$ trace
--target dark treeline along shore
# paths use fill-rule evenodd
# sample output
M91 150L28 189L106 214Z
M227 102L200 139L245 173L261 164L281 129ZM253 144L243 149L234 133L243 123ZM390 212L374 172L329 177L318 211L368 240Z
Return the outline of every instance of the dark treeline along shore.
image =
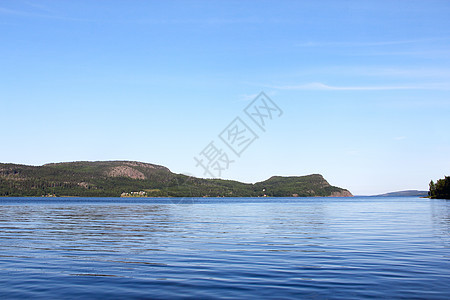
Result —
M298 197L317 196L326 197L330 196L341 197L353 196L349 191L338 187L332 186L319 174L295 177L288 177L274 176L264 181L252 184L229 180L215 179L202 179L173 173L166 167L147 163L128 161L100 161L98 162L74 162L47 164L42 166L32 166L0 163L0 196L69 196L92 197L197 197Z
M450 176L446 176L442 179L438 179L436 183L432 180L429 185L430 188L428 194L431 198L440 199L450 199Z

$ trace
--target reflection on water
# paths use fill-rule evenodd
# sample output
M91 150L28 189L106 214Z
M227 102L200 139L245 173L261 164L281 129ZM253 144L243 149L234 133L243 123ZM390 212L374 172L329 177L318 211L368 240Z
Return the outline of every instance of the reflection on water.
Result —
M431 212L433 224L436 231L436 236L441 237L442 242L446 242L446 246L450 247L450 200L435 199L431 201ZM450 253L448 253L448 257L450 257Z
M0 296L13 297L53 298L70 297L185 298L253 297L264 298L357 298L366 297L389 298L448 298L450 269L449 253L450 237L450 201L413 198L369 198L335 199L318 198L288 199L191 199L190 204L176 205L169 201L145 199L128 202L117 199L59 199L51 200L31 199L0 199Z

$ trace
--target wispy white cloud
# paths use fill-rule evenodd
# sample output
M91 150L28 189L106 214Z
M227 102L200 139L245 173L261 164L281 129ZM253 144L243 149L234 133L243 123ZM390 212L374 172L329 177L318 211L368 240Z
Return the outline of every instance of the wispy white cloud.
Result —
M356 53L348 53L347 56L402 56L429 57L433 58L442 57L449 57L450 49L447 45L447 47L440 47L443 49L428 49L409 51L411 50L399 51L371 51Z
M373 56L398 56L425 57L431 58L444 57L448 58L450 55L450 37L431 37L429 38L402 40L370 41L337 41L325 42L307 41L294 44L294 47L301 48L305 48L318 49L326 51L331 51L334 55L351 56L349 57L360 56L364 57ZM351 51L347 49L351 47Z
M407 137L405 136L398 136L393 138L395 139L393 140L397 140L398 141L407 139Z
M360 153L360 151L355 149L349 149L351 150L347 150L345 153L349 156L358 156Z
M31 18L50 19L66 21L70 21L91 22L96 22L93 20L85 19L69 17L61 15L40 13L17 10L10 9L8 8L0 7L0 15L8 15L22 17Z
M0 7L0 14L14 15L23 16L29 16L33 14L31 14L26 12L14 10L2 7Z
M369 47L382 46L397 45L401 45L421 43L427 43L435 41L450 40L450 38L439 38L436 37L432 38L414 39L404 40L400 40L378 41L372 41L368 42L364 41L358 42L360 41L339 41L325 42L309 41L297 43L294 45L297 47Z
M427 77L446 78L450 78L450 70L447 68L407 68L385 67L381 67L373 68L375 67L363 68L360 67L356 68L351 68L347 69L347 73L353 74L358 74L372 76L377 76L384 77L388 76L403 77ZM340 73L342 74L342 68Z
M181 18L173 19L169 18L141 19L128 19L130 20L122 19L118 20L102 19L101 22L114 23L150 24L163 25L167 24L176 25L183 25L188 24L192 25L199 24L216 25L239 24L255 24L266 23L268 20L258 17L253 17L249 16L244 18L215 18L211 17L201 18ZM33 3L29 3L25 2L31 9L30 11L24 10L18 10L0 7L0 15L8 15L20 17L51 19L69 21L92 22L96 22L100 20L87 19L74 17L65 16L47 7ZM276 20L272 20L269 22L280 22Z
M340 91L365 91L388 90L425 90L423 89L432 90L449 90L450 86L441 84L417 85L413 84L407 85L396 85L362 86L337 86L329 85L319 82L312 82L314 83L309 83L297 85L278 85L266 86L268 87L281 90L317 90Z
M58 13L53 9L52 9L48 6L41 3L39 3L35 1L24 1L23 3L33 9L41 11L44 11L48 13Z
M310 69L303 69L291 74L293 76L318 76L327 75L350 76L352 77L357 76L386 77L409 78L436 78L435 81L448 81L450 78L450 72L449 68L437 67L409 67L387 66L379 66L353 65L331 65L327 66L323 66Z
M263 23L264 19L259 18L255 17L239 18L214 18L208 17L210 18L200 18L192 19L188 18L184 19L146 19L136 21L143 24L147 23L152 24L204 24L215 25L238 24L256 24Z
M238 96L241 101L250 101L254 99L259 95L257 94L242 94Z
M241 101L245 101L245 102L254 100L260 93L259 91L259 93L251 94L243 94L239 95L240 102ZM273 96L277 93L274 91L269 91L265 93L267 94L267 95L272 97Z

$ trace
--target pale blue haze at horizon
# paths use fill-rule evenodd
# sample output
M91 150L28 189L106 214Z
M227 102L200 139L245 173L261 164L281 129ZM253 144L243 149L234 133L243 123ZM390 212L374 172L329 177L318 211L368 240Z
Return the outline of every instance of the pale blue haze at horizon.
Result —
M0 107L3 124L0 161L38 165L49 162L84 160L136 160L165 165L173 171L203 176L202 169L196 168L193 158L231 122L259 91L265 91L284 111L283 116L269 123L267 132L258 131L259 138L224 172L223 177L249 182L264 180L272 175L303 175L320 172L332 184L350 189L355 194L373 194L406 189L427 189L428 180L448 175L450 146L448 130L450 107L450 1L321 1L317 3L302 1L111 1L106 3L91 1L1 1L0 6Z

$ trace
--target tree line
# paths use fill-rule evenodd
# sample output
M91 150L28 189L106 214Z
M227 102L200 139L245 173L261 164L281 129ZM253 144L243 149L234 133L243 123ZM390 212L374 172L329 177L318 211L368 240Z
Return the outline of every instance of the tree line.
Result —
M430 188L428 194L431 198L440 199L450 199L450 176L446 176L442 179L439 179L435 184L432 179L429 185Z

